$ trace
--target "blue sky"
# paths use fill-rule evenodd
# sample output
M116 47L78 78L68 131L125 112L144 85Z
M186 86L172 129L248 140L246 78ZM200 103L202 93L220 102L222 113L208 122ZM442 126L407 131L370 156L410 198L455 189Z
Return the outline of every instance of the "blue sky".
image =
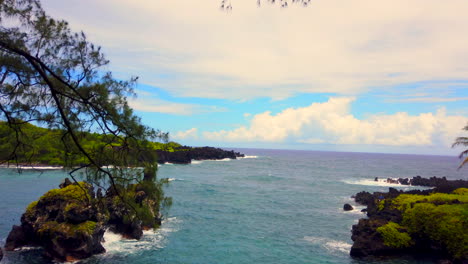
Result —
M131 98L130 103L145 124L170 133L173 140L190 145L206 145L232 147L291 148L297 149L454 155L462 150L449 147L456 137L464 135L462 129L468 122L468 37L466 33L468 2L462 0L440 1L436 0L392 1L358 0L315 0L307 9L293 5L285 9L268 4L258 8L255 0L232 0L233 10L228 13L219 9L219 1L182 0L178 1L70 0L66 1L48 0L42 2L45 8L53 17L66 19L74 30L83 30L92 42L101 45L111 63L108 67L118 79L140 76L136 98Z

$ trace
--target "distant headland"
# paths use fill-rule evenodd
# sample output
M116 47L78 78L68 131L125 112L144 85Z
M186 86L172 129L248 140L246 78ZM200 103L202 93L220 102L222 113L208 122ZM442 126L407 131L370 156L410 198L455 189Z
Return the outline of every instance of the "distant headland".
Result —
M11 155L15 147L10 143L15 141L9 138L14 137L8 127L8 123L0 121L0 137L5 138L0 143L0 164L3 166L40 167L54 169L60 168L69 165L80 166L80 157L75 157L69 153L63 147L60 140L61 136L61 131L56 129L49 129L36 126L29 124L25 124L23 128L23 133L32 139L28 144L28 148L22 152ZM169 163L180 164L190 164L192 160L209 160L236 159L240 157L244 157L244 154L230 150L205 146L206 147L196 147L184 146L176 142L148 142L149 155L156 155L156 159L159 164ZM98 146L102 146L103 142L108 142L105 150L111 152L117 150L120 146L104 135L93 133L83 133L82 138L82 145L87 150L92 150ZM112 165L103 160L102 166Z

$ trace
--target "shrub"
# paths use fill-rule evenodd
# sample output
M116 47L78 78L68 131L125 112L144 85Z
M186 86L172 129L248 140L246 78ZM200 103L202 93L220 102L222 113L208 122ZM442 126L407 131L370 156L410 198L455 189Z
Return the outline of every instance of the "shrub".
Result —
M377 232L382 236L385 245L394 248L407 248L414 244L413 243L412 239L408 233L407 232L403 232L399 231L405 229L398 224L393 222L390 222L385 225L377 228Z

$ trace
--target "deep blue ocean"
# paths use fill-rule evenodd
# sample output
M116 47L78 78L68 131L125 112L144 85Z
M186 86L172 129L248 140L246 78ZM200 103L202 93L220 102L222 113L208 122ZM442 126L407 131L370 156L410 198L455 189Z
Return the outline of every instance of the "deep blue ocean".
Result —
M350 238L352 225L366 215L360 212L363 206L356 206L354 211L343 212L343 203L355 204L350 197L359 191L387 191L389 186L408 189L418 187L402 187L374 181L375 177L383 178L445 176L449 179L468 179L468 169L456 170L460 161L457 157L385 154L274 150L237 149L248 156L239 160L197 161L189 165L164 164L159 167L158 178L171 178L171 183L165 192L175 200L168 216L159 230L146 232L141 241L121 240L116 234L106 233L104 246L108 252L82 262L87 264L114 263L146 264L153 263L209 263L346 263L436 263L428 259L416 259L407 257L373 260L357 260L350 257L349 252L352 242ZM19 224L19 220L27 205L51 188L55 188L67 174L62 170L25 171L19 175L16 170L2 168L0 172L0 245L3 245L13 224ZM40 251L35 248L8 253L1 263L49 263L40 257Z

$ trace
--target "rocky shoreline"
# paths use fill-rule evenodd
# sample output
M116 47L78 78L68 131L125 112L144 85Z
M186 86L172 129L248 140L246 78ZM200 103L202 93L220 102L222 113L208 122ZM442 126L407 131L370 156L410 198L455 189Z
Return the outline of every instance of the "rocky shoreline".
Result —
M236 152L233 150L225 150L220 148L210 147L195 147L183 146L178 148L173 151L155 150L157 157L157 162L160 164L170 163L177 164L190 164L194 160L212 160L233 159L242 158L246 156L240 152ZM53 166L48 164L38 163L4 163L0 164L0 168L9 168L30 169L53 170L58 169L62 169L62 166Z
M364 210L369 218L359 220L358 224L352 226L352 235L353 245L350 252L351 256L361 258L403 255L407 254L416 255L430 255L444 263L468 263L468 236L466 232L468 225L468 181L462 180L448 180L444 178L432 177L428 179L418 176L411 179L404 179L395 183L434 187L434 189L403 191L390 187L388 192L360 192L354 196L356 203L368 206Z
M466 181L459 179L461 180L447 180L446 177L438 177L434 176L429 178L424 178L418 175L412 178L402 178L394 179L390 178L384 179L385 182L393 184L408 185L414 186L435 187L441 188L445 186L452 186L456 187L461 188L466 185ZM377 181L379 180L377 176L374 180Z
M219 148L209 147L195 147L183 146L179 148L172 152L160 150L156 150L158 157L158 163L161 164L167 163L182 164L190 164L194 160L212 160L231 159L235 159L244 157L244 154L230 150L230 151Z

